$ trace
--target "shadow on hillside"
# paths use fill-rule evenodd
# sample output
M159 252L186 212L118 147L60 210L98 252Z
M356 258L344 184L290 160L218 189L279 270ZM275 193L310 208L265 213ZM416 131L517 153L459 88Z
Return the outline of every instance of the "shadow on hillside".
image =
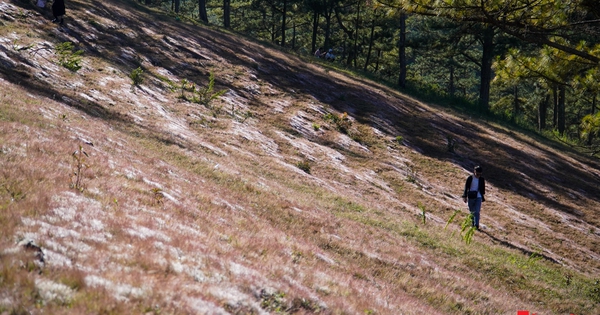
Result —
M482 230L481 233L485 234L487 236L495 242L503 246L516 250L520 252L526 256L531 258L540 257L548 261L553 263L560 264L560 262L553 258L546 255L542 253L537 252L533 252L529 250L522 248L504 240L499 239L485 231Z
M423 154L433 158L450 161L459 165L470 172L475 164L482 164L486 170L485 176L489 182L500 188L511 190L545 205L579 217L588 215L532 189L527 178L543 182L550 191L560 194L567 192L573 195L600 201L600 187L597 176L585 172L563 160L553 158L553 153L534 143L526 144L552 158L551 162L540 161L525 151L508 145L496 139L483 139L484 129L494 129L490 124L478 124L468 121L450 121L408 99L393 98L378 94L362 86L370 86L379 91L383 87L361 80L355 84L336 81L324 71L310 72L305 61L247 41L240 37L178 21L168 15L156 12L135 2L118 0L109 0L104 2L72 2L67 4L67 12L91 12L98 17L103 17L117 23L117 28L108 27L96 21L68 18L62 32L56 32L58 41L68 41L71 37L76 38L80 47L95 58L102 58L127 75L141 64L142 57L150 61L153 65L165 68L179 78L185 78L199 84L207 84L209 70L204 67L202 61L224 59L230 63L256 72L258 78L284 91L306 93L339 112L347 112L360 122L375 125L391 137L401 135ZM49 97L63 94L23 72L15 74L12 69L1 66L0 71L7 80ZM99 105L85 100L71 100L68 104L94 117L129 124L134 123L130 120ZM468 155L459 150L457 155L448 152L443 141L446 134L462 140ZM223 88L236 89L232 84L221 81L216 77L216 91ZM12 0L14 4L30 10L32 4L26 1ZM154 135L166 143L182 146L178 141ZM112 3L119 7L127 6L132 9L116 10L108 5ZM181 55L199 63L191 64L179 59ZM555 173L570 174L568 178L557 177ZM587 187L585 192L577 191L574 187ZM204 55L199 49L209 50L211 55ZM496 127L495 131L515 137ZM246 98L253 99L253 95L245 94ZM19 60L27 64L24 57Z
M475 165L483 166L485 179L499 188L505 189L540 203L546 206L581 218L585 217L587 222L598 222L591 208L586 214L549 196L558 195L575 202L584 202L584 199L600 200L600 183L596 174L585 170L570 163L538 143L517 138L513 133L486 123L479 124L469 121L451 122L433 115L422 115L419 119L419 128L416 133L429 135L418 137L417 145L423 154L438 159L451 161L457 164L470 173ZM447 134L462 140L455 156L448 153L442 142L442 136L436 141L432 141L432 132L428 132L424 126L435 126L437 134ZM486 134L489 129L515 140L520 147L514 147L498 139L485 138L481 136ZM599 168L591 161L584 161L575 159L591 168ZM545 191L539 191L532 185L535 182L544 186ZM529 209L519 209L525 211Z

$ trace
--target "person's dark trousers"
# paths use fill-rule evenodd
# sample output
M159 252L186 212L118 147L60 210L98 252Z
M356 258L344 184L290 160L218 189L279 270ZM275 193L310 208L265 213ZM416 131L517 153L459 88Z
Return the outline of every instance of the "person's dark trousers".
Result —
M479 229L480 211L482 202L482 198L477 198L475 199L470 199L468 200L468 204L469 210L472 215L472 226L477 227L475 228Z

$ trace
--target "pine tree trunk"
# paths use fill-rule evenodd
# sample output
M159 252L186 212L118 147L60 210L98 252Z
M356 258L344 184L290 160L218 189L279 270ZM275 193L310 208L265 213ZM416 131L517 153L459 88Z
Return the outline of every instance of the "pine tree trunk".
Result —
M206 0L198 0L199 10L199 14L200 20L201 20L206 23L208 23L208 20L206 8Z
M281 35L281 47L285 47L286 39L286 28L287 4L287 0L283 0L283 4L282 2L283 7L282 16Z
M553 128L556 129L558 128L558 102L559 104L558 95L558 90L557 86L554 86L553 89L552 94L553 92Z
M329 49L330 41L331 21L331 17L333 12L333 9L328 9L328 10L325 15L326 24L325 31L325 40L324 47L325 49Z
M354 50L353 59L353 64L356 69L357 66L356 62L357 60L358 50L358 46L357 44L359 35L359 31L360 11L360 1L357 1L357 12L355 22L354 47L353 52Z
M398 43L399 55L399 66L400 68L398 80L398 86L403 89L406 85L406 71L407 67L406 56L406 13L402 12L400 15L400 38Z
M492 77L492 69L491 69L493 57L494 57L493 52L494 46L493 42L494 38L494 27L487 25L485 28L483 35L482 49L483 49L482 55L481 68L481 72L479 100L480 109L487 111L489 110L490 88L491 81Z
M551 95L547 94L543 101L541 101L538 105L538 131L541 131L540 132L546 128L546 120L548 104L550 96Z
M566 129L565 110L565 100L566 88L563 84L559 88L559 92L558 113L558 130L560 135L564 135L564 133Z
M223 0L223 2L224 26L226 28L230 28L230 10L231 6L230 4L230 0Z
M292 50L295 50L296 46L295 47L296 41L296 28L295 21L293 22L292 31L293 29L292 38Z
M271 17L270 21L271 31L270 29L271 37L271 41L272 43L276 43L276 34L277 32L275 28L275 22L274 24L275 19L275 15L276 9L274 5L271 5Z
M315 52L317 48L316 45L316 41L318 29L319 13L315 10L314 14L313 15L313 21L312 40L312 48L311 52Z
M450 65L449 84L449 95L453 97L455 93L455 84L454 73L455 69L453 64Z
M377 52L376 64L375 65L374 73L377 73L379 69L379 65L381 57L381 53L382 53L381 49L378 49Z
M591 115L594 115L596 111L596 99L597 101L596 95L594 95L592 100L591 109ZM589 147L590 146L592 145L593 138L593 134L591 131L588 135L587 143Z
M518 93L518 87L516 84L513 88L513 121L516 121L517 116L518 116L520 111Z
M371 28L369 43L368 51L367 54L366 59L363 70L366 71L369 64L373 45L374 34L375 24L375 20L373 17Z

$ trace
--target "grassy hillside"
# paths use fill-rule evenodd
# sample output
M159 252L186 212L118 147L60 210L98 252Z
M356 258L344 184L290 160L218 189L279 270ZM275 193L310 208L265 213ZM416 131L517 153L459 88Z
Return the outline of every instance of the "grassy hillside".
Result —
M600 164L553 144L431 104L425 104L367 80L350 77L307 58L294 57L228 33L176 19L131 1L69 1L64 26L50 23L50 8L38 9L32 0L0 0L0 314L514 314L521 309L543 314L600 314ZM482 212L482 228L466 243L461 227L468 210L460 197L464 180L475 165L483 165L488 190Z

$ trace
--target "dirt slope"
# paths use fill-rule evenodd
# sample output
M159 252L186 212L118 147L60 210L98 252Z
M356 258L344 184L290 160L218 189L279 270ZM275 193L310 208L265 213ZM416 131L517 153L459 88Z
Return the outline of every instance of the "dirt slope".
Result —
M600 219L600 174L598 162L511 130L418 101L374 83L335 72L322 65L253 43L239 36L187 23L128 1L69 1L64 26L50 23L50 9L37 9L32 1L0 1L0 222L3 230L1 242L0 313L105 314L263 314L267 313L334 314L511 314L522 308L545 314L600 314ZM489 189L482 209L482 231L476 232L469 246L461 239L459 226L467 208L460 197L464 180L474 165L483 165ZM83 51L81 69L73 73L59 64L55 48L67 40ZM228 91L205 106L192 101L191 82L200 90L208 85L210 72L215 75L215 91ZM130 74L138 67L144 70L141 84L134 86ZM456 140L455 153L448 152L447 138ZM458 208L462 210L447 228L446 223Z

